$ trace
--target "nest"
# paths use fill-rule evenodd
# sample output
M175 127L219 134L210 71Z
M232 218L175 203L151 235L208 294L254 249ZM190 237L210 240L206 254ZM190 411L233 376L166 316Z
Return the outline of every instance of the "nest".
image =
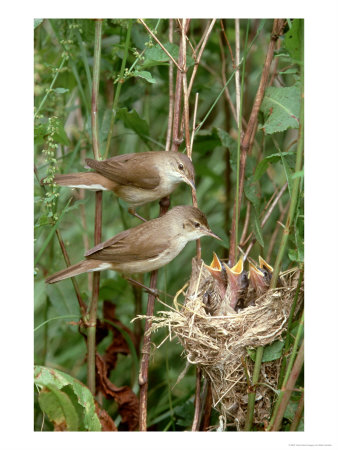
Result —
M186 286L177 293L174 303L176 309L172 308L168 311L162 311L154 318L149 333L161 327L168 327L170 339L176 335L184 349L184 353L188 362L200 367L205 378L210 381L213 402L213 406L221 415L220 419L224 427L232 423L239 430L244 428L248 397L248 384L245 371L252 380L254 363L248 356L247 348L253 349L259 346L265 346L280 339L286 328L291 306L293 302L299 276L299 269L293 269L281 274L281 287L269 291L255 299L254 306L249 306L236 313L223 316L211 316L205 310L205 296L211 292L217 296L217 286L203 262L193 259L192 272L187 289L184 293ZM271 406L276 391L281 359L262 364L260 378L256 389L255 420L257 425L264 423L271 416ZM180 294L184 294L184 303L179 309L177 301ZM303 298L303 285L298 295L298 307Z

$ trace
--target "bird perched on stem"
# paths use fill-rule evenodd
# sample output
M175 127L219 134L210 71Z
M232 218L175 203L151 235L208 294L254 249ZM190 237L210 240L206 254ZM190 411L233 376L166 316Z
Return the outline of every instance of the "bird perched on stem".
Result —
M194 178L194 167L188 156L181 153L169 151L155 151L151 152L132 153L120 155L104 160L86 159L86 164L95 171L55 175L53 182L59 185L74 188L81 188L95 191L102 190L112 191L130 205L129 212L141 218L135 212L134 208L167 196L172 193L179 183L184 182L195 191Z
M222 240L211 231L205 216L199 209L191 206L178 206L173 208L161 217L154 219L122 232L110 239L97 245L86 253L84 260L50 276L46 279L46 283L53 283L84 273L109 269L119 272L128 273L141 273L153 271L165 265L174 259L182 250L189 241L196 240L203 236L210 236Z

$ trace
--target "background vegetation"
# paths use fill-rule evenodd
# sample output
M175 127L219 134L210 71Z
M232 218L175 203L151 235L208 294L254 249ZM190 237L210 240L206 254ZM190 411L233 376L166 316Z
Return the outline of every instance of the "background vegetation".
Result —
M66 266L60 246L62 242L72 264L79 261L86 249L94 246L95 194L72 191L52 185L44 187L38 181L45 177L52 179L55 172L67 173L83 171L85 157L93 157L93 141L91 116L93 84L98 80L98 141L101 158L127 153L166 149L169 100L175 89L170 87L169 70L170 60L142 23L136 20L100 20L102 40L99 73L94 72L97 20L53 20L35 21L34 53L35 77L35 180L35 361L41 384L37 383L35 412L36 430L62 429L64 416L57 421L50 408L51 391L38 394L42 387L51 387L51 374L39 366L57 369L86 384L87 375L85 327L80 323L81 313L72 282L68 280L48 287L44 281L46 276ZM206 42L192 86L189 100L191 133L196 105L196 131L193 142L192 159L195 167L198 206L207 216L211 229L223 239L222 243L208 238L202 238L202 258L209 264L214 250L222 259L229 256L233 210L239 178L240 139L246 131L259 84L271 36L273 20L241 20L239 29L240 57L236 64L236 32L234 20L217 20L206 37L211 21L193 18L189 25L186 61L188 84L202 43ZM282 36L277 40L264 97L246 160L244 179L244 193L238 219L238 246L245 252L254 238L250 256L256 260L260 254L273 265L280 265L281 270L303 265L303 206L302 125L303 62L302 57L303 25L301 20L285 20ZM106 271L101 274L97 317L110 320L110 328L98 325L98 352L113 359L109 379L116 387L129 386L138 394L138 374L144 322L131 320L138 314L145 313L148 295L134 288L118 274ZM148 430L191 430L194 415L195 367L189 367L183 378L178 381L179 374L187 367L177 340L167 341L155 352L155 347L167 337L164 331L154 335L149 369ZM159 271L157 286L164 300L171 305L171 298L189 278L196 247L191 243L173 262ZM111 193L104 192L102 199L102 241L137 224L138 220L127 213L127 206ZM69 429L100 429L99 423L83 417L76 381L62 381L53 392L53 400L61 403L60 394L67 397L66 420ZM169 38L169 20L151 20L144 22L177 61L181 34L178 22L173 20L173 38ZM107 399L100 393L96 399L120 430L132 429L129 411L112 395ZM301 375L281 425L284 430L289 429L303 396ZM92 287L90 277L77 276L78 292L85 303L90 303ZM192 203L189 187L181 185L171 197L171 206ZM159 216L158 203L140 207L139 214L151 218ZM288 344L289 353L302 321L295 316ZM149 286L150 273L137 280ZM105 299L115 305L113 310L106 305L106 314L103 308ZM240 74L239 89L236 99L236 73ZM217 426L217 413L213 412L210 423ZM241 118L239 131L236 119L237 104ZM185 151L184 131L179 151ZM279 200L272 210L268 210L277 195ZM155 302L155 312L164 307ZM274 358L284 358L281 349ZM283 241L285 225L288 239ZM303 429L298 417L297 429ZM268 212L268 217L263 227L262 221ZM114 427L106 417L107 427Z

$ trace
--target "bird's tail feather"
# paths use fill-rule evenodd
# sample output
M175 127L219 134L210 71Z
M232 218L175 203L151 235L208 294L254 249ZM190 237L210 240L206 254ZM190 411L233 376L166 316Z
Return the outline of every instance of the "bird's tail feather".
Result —
M104 267L100 268L101 261L93 260L84 260L56 273L46 278L45 282L49 284L55 283L62 280L84 273L99 270L103 270Z
M65 186L69 187L85 189L96 191L101 190L110 190L114 187L114 183L103 176L97 173L93 172L78 172L80 173L60 174L56 174L53 181L57 184L61 186Z

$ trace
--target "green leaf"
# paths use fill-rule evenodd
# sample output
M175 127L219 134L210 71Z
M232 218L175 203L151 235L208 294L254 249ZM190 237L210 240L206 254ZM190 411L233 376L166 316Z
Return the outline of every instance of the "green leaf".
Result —
M145 61L142 63L142 67L149 67L157 65L167 65L170 59L166 52L157 44L152 47L147 49L144 54ZM162 45L177 62L179 53L179 47L175 44L169 42ZM194 60L188 53L186 63L188 67L194 64Z
M79 419L75 407L66 393L59 391L52 386L48 385L45 389L39 393L38 401L42 410L48 417L51 422L58 426L67 427L67 431L79 431Z
M215 129L220 140L222 146L228 148L231 152L235 152L237 149L237 142L231 137L229 133L228 133L224 130L220 128L215 128Z
M284 131L289 128L299 128L300 100L300 90L299 86L293 86L291 87L270 87L266 89L265 95L260 109L264 114L265 120L264 124L258 127L263 130L265 134L272 134L278 132Z
M169 61L169 57L165 51L161 48L159 44L157 44L154 46L149 48L145 51L144 56L146 61L150 61L165 62ZM174 59L178 59L179 52L179 48L176 44L170 43L166 43L162 45L164 46L164 47Z
M262 362L266 362L273 361L279 359L282 355L282 353L284 345L284 341L280 341L278 340L267 346L264 349L262 360Z
M303 35L303 19L295 19L292 21L292 25L289 31L285 34L284 39L284 45L287 50L292 58L299 62L300 62L302 57Z
M44 19L34 19L34 30L42 23Z
M60 420L63 418L67 424L67 428L76 429L77 423L83 423L83 429L90 431L101 431L101 425L96 413L94 399L88 388L76 379L65 373L58 370L40 366L35 366L34 373L34 380L36 385L43 390L39 395L39 403L41 394L47 392L53 394L43 398L41 407L49 416ZM78 421L76 421L75 411L81 411L81 418L77 412Z
M216 147L221 145L221 143L220 139L216 130L212 130L211 132L209 131L204 132L206 131L201 132L195 136L194 145L194 150L199 153L202 153L209 152L215 148Z
M266 362L273 361L278 359L282 356L282 352L284 345L284 341L280 341L278 340L267 346L265 346L262 358L262 362ZM247 349L247 351L250 357L253 361L255 361L256 355L256 351L252 349Z
M119 118L123 122L125 127L131 129L149 146L149 141L145 138L150 135L148 123L138 115L138 113L133 109L129 111L125 108L120 108L117 112L116 117L117 121Z
M156 80L153 78L151 73L147 71L141 71L135 70L134 75L136 77L142 78L146 80L147 82L152 83L156 83Z
M261 160L257 166L255 172L254 176L254 180L257 181L260 179L267 169L270 163L272 164L278 161L285 156L289 156L294 155L294 152L282 152L278 153L275 153L268 156Z

